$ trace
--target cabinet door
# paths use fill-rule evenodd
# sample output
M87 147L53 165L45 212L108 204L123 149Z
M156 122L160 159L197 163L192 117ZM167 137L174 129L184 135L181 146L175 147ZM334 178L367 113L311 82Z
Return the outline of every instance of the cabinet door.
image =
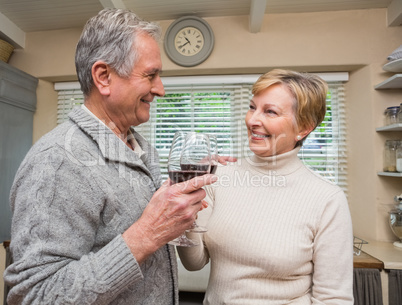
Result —
M1 168L0 183L0 242L10 239L11 213L9 203L9 197L10 191L14 178L16 172L25 155L32 144L32 129L33 119L32 112L28 110L12 106L4 103L0 103L0 168Z
M10 239L11 225L11 212L9 200L10 191L17 169L28 151L32 145L32 138L33 116L36 106L36 91L38 79L5 63L0 61L0 243Z

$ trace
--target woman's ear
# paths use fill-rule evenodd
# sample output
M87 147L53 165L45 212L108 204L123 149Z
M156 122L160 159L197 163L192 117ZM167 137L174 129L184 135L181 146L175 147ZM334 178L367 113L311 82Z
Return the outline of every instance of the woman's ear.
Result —
M300 129L297 135L296 140L299 141L302 139L303 139L307 136L313 131L314 127L311 127L307 126L307 127Z
M94 85L98 90L101 95L109 95L110 93L110 87L111 71L108 65L102 61L98 61L93 64L92 69L92 76L94 84Z

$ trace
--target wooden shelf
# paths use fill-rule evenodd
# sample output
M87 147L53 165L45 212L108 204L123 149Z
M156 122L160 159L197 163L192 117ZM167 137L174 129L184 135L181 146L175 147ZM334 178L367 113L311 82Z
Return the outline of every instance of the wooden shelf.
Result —
M376 131L402 131L402 123L396 123L398 124L387 125L389 126L384 126L376 128Z
M402 88L402 74L395 74L395 75L389 78L385 81L375 86L375 89L398 89Z
M402 177L402 173L396 172L378 172L377 175L380 176L398 177Z

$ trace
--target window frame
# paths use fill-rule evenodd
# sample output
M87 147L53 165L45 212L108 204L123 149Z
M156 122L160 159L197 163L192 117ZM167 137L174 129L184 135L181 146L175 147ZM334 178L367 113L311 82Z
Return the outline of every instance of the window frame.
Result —
M326 126L320 126L310 134L299 153L301 160L309 167L317 171L317 166L325 169L317 172L337 184L347 193L347 166L346 135L345 95L343 83L347 81L350 75L346 72L330 72L326 73L314 73L326 81L329 86L330 99L336 98L335 108L331 104L332 118L332 127L331 145L324 145L319 148L325 156L321 158L313 156L313 162L308 161L314 150L314 145L309 145L315 141L320 141L320 137L317 137L317 129L321 128L325 130ZM167 95L173 92L194 92L203 90L220 92L218 90L232 90L231 105L234 114L231 120L231 146L229 150L225 150L222 154L228 154L238 157L247 157L250 153L247 143L247 132L244 122L245 115L248 110L252 84L261 76L253 73L248 75L224 75L173 77L161 77ZM55 90L59 92L58 124L65 120L67 113L73 108L69 108L83 103L83 97L78 82L55 83ZM152 104L151 102L150 121L134 128L155 146L158 132L156 121L158 98L157 96ZM166 169L168 149L161 150L161 148L156 147L160 155L163 178L167 177ZM62 99L73 99L69 105L62 104ZM165 99L161 97L160 104ZM337 119L333 122L334 114ZM62 92L67 92L66 96Z

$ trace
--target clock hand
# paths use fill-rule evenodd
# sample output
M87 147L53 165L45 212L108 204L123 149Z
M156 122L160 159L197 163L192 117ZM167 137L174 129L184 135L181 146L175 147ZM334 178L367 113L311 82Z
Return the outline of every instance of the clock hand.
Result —
M186 44L190 43L191 44L188 40L187 42L180 46L178 47L180 48L184 47Z
M185 37L185 38L188 44L189 43L191 46L191 42L189 41L187 37Z

